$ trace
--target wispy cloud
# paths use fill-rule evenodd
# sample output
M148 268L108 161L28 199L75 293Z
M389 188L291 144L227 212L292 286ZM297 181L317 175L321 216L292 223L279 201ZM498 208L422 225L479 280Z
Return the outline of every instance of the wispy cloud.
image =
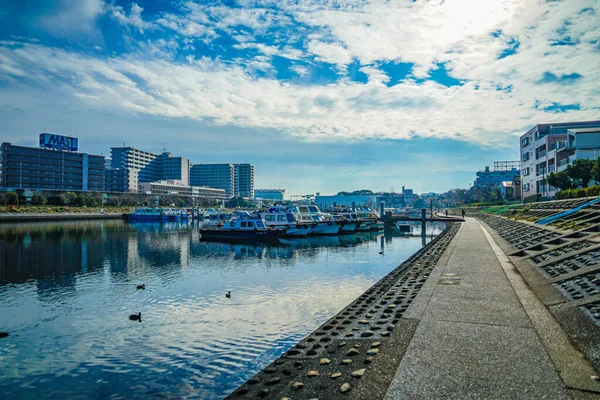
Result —
M102 15L122 29L108 32L113 36L122 34L127 45L112 53L92 51L62 47L50 42L24 43L18 39L0 46L0 81L32 90L57 90L73 99L73 103L109 112L119 109L147 115L204 120L219 125L271 129L309 141L337 141L369 139L408 139L416 137L449 138L488 146L493 144L512 145L514 135L537 123L568 119L596 119L600 82L597 17L600 5L594 0L551 2L517 0L401 2L349 0L334 5L317 1L250 1L234 7L183 2L164 10L145 10L134 1L122 7L97 0L86 0L67 7L63 5L44 17L51 31L99 29L95 22ZM317 73L328 74L327 84L320 84ZM562 108L559 116L552 104L578 105Z

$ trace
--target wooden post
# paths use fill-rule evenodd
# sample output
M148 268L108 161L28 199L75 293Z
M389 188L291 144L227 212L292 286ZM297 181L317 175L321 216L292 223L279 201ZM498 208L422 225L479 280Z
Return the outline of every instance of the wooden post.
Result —
M424 208L422 209L421 218L421 236L424 241L426 237L426 209Z

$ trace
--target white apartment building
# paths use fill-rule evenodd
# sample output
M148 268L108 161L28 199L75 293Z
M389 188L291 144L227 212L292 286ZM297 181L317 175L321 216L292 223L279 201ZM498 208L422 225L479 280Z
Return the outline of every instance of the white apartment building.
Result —
M553 124L538 124L520 137L520 150L522 194L523 198L536 195L542 198L553 198L557 189L543 182L549 173L563 171L569 163L578 158L586 158L593 159L597 158L596 154L600 155L600 121L586 121L582 122L559 123Z

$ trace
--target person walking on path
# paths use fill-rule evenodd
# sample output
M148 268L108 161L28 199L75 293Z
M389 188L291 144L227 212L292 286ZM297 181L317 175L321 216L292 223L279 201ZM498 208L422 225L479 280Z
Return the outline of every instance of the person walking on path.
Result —
M445 216L448 217L448 211L446 208L445 212Z
M461 209L462 217L464 219L466 213L465 213L464 209Z

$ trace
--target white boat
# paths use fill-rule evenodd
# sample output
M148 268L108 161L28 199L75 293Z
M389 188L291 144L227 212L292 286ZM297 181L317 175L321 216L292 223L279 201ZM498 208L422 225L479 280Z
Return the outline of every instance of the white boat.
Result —
M343 212L339 214L346 219L346 223L342 226L339 233L344 234L354 233L360 225L361 223L360 219L356 213L350 212Z
M262 216L267 226L282 230L281 237L303 238L306 237L312 230L316 223L310 220L304 220L295 212L295 208L275 206L269 209L267 213L262 213Z
M359 232L365 232L377 229L377 227L372 226L378 222L378 215L368 207L360 207L356 209L356 213L360 219L361 223L357 230Z
M201 240L234 240L251 241L270 240L277 239L282 231L272 228L266 226L265 221L260 217L255 216L243 211L237 211L232 214L232 218L221 226L208 228L204 229L200 227Z
M305 219L309 218L317 224L310 233L312 235L329 235L327 236L337 235L344 223L343 221L335 221L331 215L331 214L322 213L316 205L300 205L298 207L299 215Z

